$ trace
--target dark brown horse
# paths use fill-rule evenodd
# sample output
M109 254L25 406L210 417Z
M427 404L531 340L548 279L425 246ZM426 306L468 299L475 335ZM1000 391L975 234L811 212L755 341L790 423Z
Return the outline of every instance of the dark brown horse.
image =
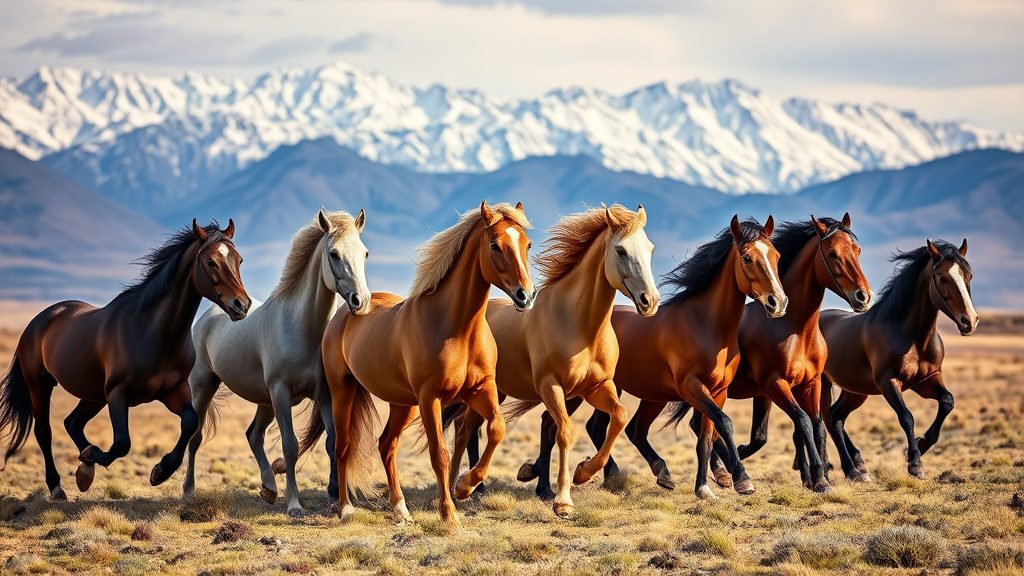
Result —
M920 456L937 442L943 421L953 409L954 399L943 383L942 368L944 348L936 327L939 310L950 318L964 337L973 333L979 320L970 295L971 268L966 259L967 243L965 238L960 248L942 241L931 242L913 251L894 254L892 260L902 263L882 290L877 304L867 312L859 315L837 310L821 312L820 326L829 350L823 381L822 408L829 431L838 450L843 471L850 480L870 481L863 458L845 431L845 421L851 412L862 405L868 396L881 394L895 411L908 442L908 472L914 477L925 478ZM903 392L912 390L922 397L937 400L939 407L935 420L922 438L915 438L914 419L903 400ZM835 404L830 407L832 383L843 389Z
M53 389L58 383L81 401L63 423L81 453L76 479L80 491L91 487L96 463L106 467L129 452L128 408L157 399L181 419L181 435L175 447L153 469L149 480L153 486L163 482L180 467L188 441L197 430L198 418L192 406L188 377L196 358L189 329L203 297L208 298L236 320L245 317L251 303L238 276L241 259L233 245L234 223L222 232L215 222L203 229L193 220L191 229L183 229L141 260L146 267L142 278L101 309L79 301L62 301L44 310L29 323L18 344L11 369L0 385L0 430L9 430L10 440L4 464L26 443L29 429L35 419L35 435L45 458L46 478L51 500L66 500L51 449L50 400ZM83 427L107 405L115 437L109 451L102 451L86 439Z

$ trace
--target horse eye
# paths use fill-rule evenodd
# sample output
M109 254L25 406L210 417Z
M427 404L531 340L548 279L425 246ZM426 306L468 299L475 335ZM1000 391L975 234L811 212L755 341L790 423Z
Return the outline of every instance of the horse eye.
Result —
M368 259L369 255L368 249L365 253L365 258Z
M211 259L207 259L205 263L209 266L214 266L214 261Z
M496 242L491 242L490 246L492 251L501 251L501 249L498 243Z
M531 249L532 247L532 242L533 241L529 242L527 246L527 250Z
M830 258L838 260L839 258L838 254L833 250L832 249L829 253Z
M340 259L340 255L335 251L332 250L330 253L330 257L334 260L338 260Z
M627 253L626 250L623 246L616 246L616 252L621 256L626 256Z
M745 264L749 264L753 263L753 259L749 256L747 255L743 255L742 258L742 262Z

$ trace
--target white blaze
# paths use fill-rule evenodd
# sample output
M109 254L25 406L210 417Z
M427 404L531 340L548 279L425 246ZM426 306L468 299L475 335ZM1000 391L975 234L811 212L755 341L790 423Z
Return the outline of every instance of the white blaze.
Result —
M222 243L218 248L218 252L223 256L226 258L229 254L229 250L227 249L226 245Z
M958 264L954 264L949 268L949 273L954 282L961 294L967 308L968 317L977 315L972 300L968 292L964 278Z
M521 270L525 269L519 247L519 243L520 233L513 227L509 226L505 230L511 240L516 256L516 258Z
M778 294L784 293L779 280L777 278L769 260L768 261L769 247L764 242L756 241L755 243L755 247L762 255L765 259L773 291Z

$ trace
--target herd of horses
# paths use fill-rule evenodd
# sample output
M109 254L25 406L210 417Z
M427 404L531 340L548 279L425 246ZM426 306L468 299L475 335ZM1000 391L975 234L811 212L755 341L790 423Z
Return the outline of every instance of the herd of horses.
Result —
M660 487L675 488L669 468L648 441L651 426L665 410L676 425L694 408L691 424L698 437L695 495L715 499L707 479L746 495L756 490L742 462L765 444L770 407L777 404L794 422L795 463L807 489L829 492L826 436L833 437L846 478L867 483L871 476L843 424L869 395L880 394L891 404L908 439L908 473L924 478L921 455L934 445L954 400L942 381L943 346L936 328L939 311L952 319L963 336L973 333L979 319L971 300L967 247L936 241L892 258L900 263L875 302L859 263L860 250L849 216L765 225L737 218L662 279L671 295L662 303L651 267L654 247L644 231L647 213L613 204L562 217L534 262L542 275L536 286L530 273L528 222L522 206L483 203L421 246L409 296L369 292L364 273L369 252L360 239L366 215L321 211L294 236L279 283L264 304L253 306L240 279L233 225L184 228L144 258L143 276L101 309L74 300L51 305L31 321L21 337L9 372L0 384L0 430L10 437L5 463L26 443L31 427L43 453L50 499L66 500L51 448L50 397L58 383L81 401L63 423L80 453L75 483L82 492L91 487L97 463L105 467L130 452L128 408L157 399L181 419L178 443L151 471L152 486L166 481L188 456L184 495L195 492L195 456L214 421L209 410L221 384L258 407L246 436L261 470L261 498L273 504L278 494L275 474L285 473L287 512L302 513L295 477L296 461L325 435L331 470L328 491L342 517L353 514L352 493L372 485L373 463L379 450L396 521L410 520L395 462L402 432L420 417L438 487L440 518L452 530L459 524L453 501L483 490L490 464L510 420L543 403L540 455L520 468L519 481L538 479L537 492L561 518L573 515L571 485L585 483L603 469L606 479L618 473L611 449L623 430L647 461ZM568 456L576 435L570 416L585 401L595 409L585 429L599 451L570 470ZM722 409L726 398L754 400L751 442L737 447L733 422ZM939 402L937 418L921 439L901 395L908 390ZM110 450L101 450L86 438L83 428L106 406L115 432ZM275 419L281 431L283 458L270 463L264 448L265 431ZM311 398L315 410L300 438L292 423L292 406ZM375 397L389 405L388 419L374 447ZM846 300L853 312L820 309L826 290ZM641 400L632 420L618 398L624 390ZM556 490L549 483L550 452L557 443L559 454ZM455 426L454 462L450 462L443 435L447 426ZM203 297L215 304L192 326ZM459 476L462 452L469 452L470 469ZM616 293L627 297L633 306L614 306ZM486 443L481 453L478 431L486 422ZM510 299L489 299L492 285ZM842 391L833 404L833 384Z

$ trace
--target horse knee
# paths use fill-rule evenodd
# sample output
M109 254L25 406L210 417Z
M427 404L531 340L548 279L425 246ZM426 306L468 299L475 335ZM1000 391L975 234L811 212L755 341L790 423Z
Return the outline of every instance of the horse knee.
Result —
M940 411L947 414L951 412L954 408L955 403L953 395L947 391L941 395L938 401Z
M190 438L198 432L199 428L199 417L197 412L190 407L182 411L181 420L181 425L182 435L185 437Z

